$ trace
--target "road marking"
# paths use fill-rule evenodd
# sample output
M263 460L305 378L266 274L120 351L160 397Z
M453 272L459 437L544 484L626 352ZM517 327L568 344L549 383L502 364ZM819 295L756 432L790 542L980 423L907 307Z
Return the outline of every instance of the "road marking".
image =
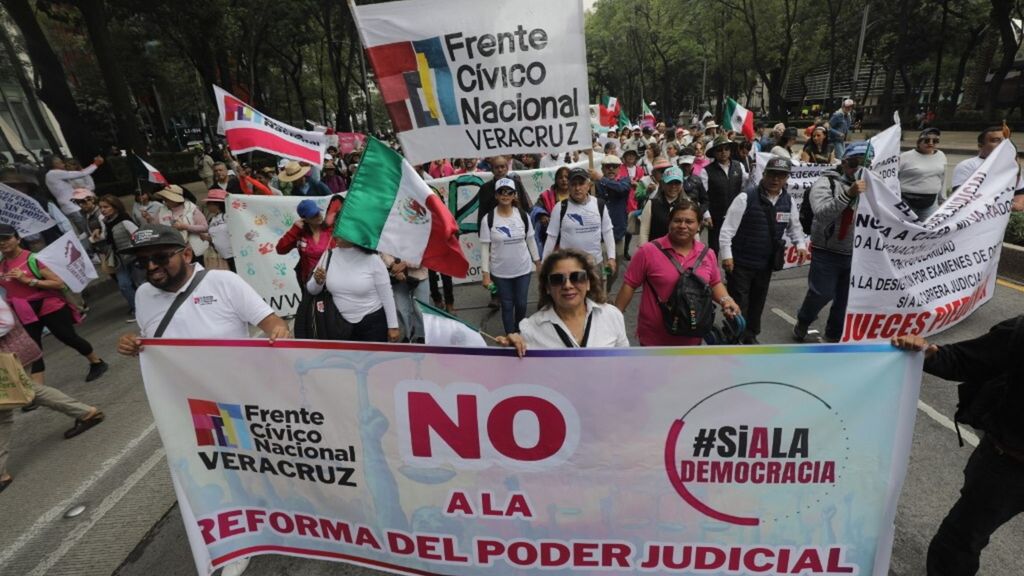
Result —
M62 516L69 507L81 501L81 497L118 464L157 428L154 421L140 434L126 444L122 450L105 461L99 468L68 497L43 514L37 520L28 530L24 531L12 545L0 552L0 566L4 566L28 543L41 536L43 530Z
M1024 292L1024 286L999 278L997 278L996 283L1001 286L1009 288L1020 292Z
M955 432L956 427L953 421L926 403L919 399L917 405L918 409L925 413L939 424ZM967 429L961 429L960 433L964 441L974 446L978 445L979 441L978 437ZM798 322L794 318L778 308L772 308L772 312L793 326ZM1009 287L1019 290L1024 291L1022 288L1007 283ZM1005 281L1001 280L997 280L1002 285Z
M65 556L89 531L99 521L126 496L129 491L159 463L165 459L165 451L162 447L157 450L118 487L105 498L94 511L88 522L77 525L69 534L64 537L61 545L53 551L28 574L28 576L44 576L49 573L51 568Z

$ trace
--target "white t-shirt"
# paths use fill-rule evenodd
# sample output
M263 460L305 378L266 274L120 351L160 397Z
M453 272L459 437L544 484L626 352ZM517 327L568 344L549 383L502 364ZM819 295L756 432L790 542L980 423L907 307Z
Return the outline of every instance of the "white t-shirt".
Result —
M211 270L180 307L171 320L162 337L167 338L238 339L249 339L249 325L256 325L274 312L254 289L237 275L229 271ZM179 293L185 290L194 279L194 275L181 289L175 292L163 291L146 282L136 290L136 317L143 337L152 337L170 306ZM204 269L201 265L195 264L193 274Z
M488 273L499 278L517 278L533 271L533 263L536 253L533 225L527 216L525 226L518 209L513 209L512 215L508 217L501 216L497 210L493 212L494 222L490 223L490 214L485 215L479 233L480 242L489 245L490 260Z
M597 197L589 196L587 204L578 204L569 199L565 217L560 216L562 203L557 203L553 209L548 228L548 237L543 248L545 257L554 251L556 243L562 248L572 248L580 250L591 255L597 264L604 260L600 243L604 241L608 259L615 259L615 242L612 225L607 208L601 218Z
M954 170L951 183L951 187L955 190L966 182L977 168L979 168L984 161L981 157L976 156L964 160L957 164Z
M217 214L210 219L208 225L208 234L210 235L212 244L217 252L224 259L233 258L233 252L230 240L230 236L224 214Z
M898 174L902 193L920 196L937 195L944 193L944 175L947 160L945 154L941 151L937 151L933 154L922 154L914 148L901 153Z
M346 321L354 324L360 322L366 315L375 312L383 306L389 328L399 328L399 323L389 273L384 263L377 254L368 253L354 247L348 248L337 247L329 251L325 251L316 267L327 269L326 285L319 285L312 274L307 282L307 289L310 294L317 295L326 287L330 292L336 307ZM331 253L331 262L327 264L327 255Z
M586 304L590 318L590 330L585 348L629 347L622 311L610 304L599 304L587 299ZM551 307L540 310L519 323L520 333L528 349L567 348L554 326L559 327L572 340L571 332ZM581 347L579 342L573 341L574 348Z

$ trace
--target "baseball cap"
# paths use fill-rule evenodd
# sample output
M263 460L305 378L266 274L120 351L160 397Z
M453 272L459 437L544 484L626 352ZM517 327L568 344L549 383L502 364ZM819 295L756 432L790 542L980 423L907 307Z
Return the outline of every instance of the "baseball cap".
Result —
M169 226L158 224L148 224L138 228L130 237L131 246L122 252L134 252L140 249L156 246L170 246L182 248L186 247L186 243L184 238L180 232Z
M678 157L677 163L680 165L692 165L695 161L696 157L693 155L682 155Z
M601 162L602 166L621 165L622 163L618 157L614 155L605 155Z
M77 188L73 190L72 200L83 200L89 198L95 198L95 193L87 188Z
M304 199L297 205L297 214L303 219L315 217L320 214L320 210L316 202L310 199Z
M514 180L510 178L501 178L496 182L495 187L495 191L507 188L515 190L516 188L516 184Z
M671 167L665 170L662 176L661 181L664 185L671 182L682 182L683 178L683 174L681 169L677 167Z
M590 180L590 174L587 169L580 167L575 167L570 169L568 177L570 181L577 179Z
M769 159L765 167L765 171L783 172L787 174L791 173L791 164L788 159L780 157L774 157Z
M848 145L843 154L843 159L844 159L856 156L864 156L868 153L869 147L869 143L866 141L857 141Z
M17 230L12 226L8 224L0 224L0 237L4 238L8 238L17 235Z
M218 188L210 189L206 198L206 202L219 202L224 203L227 197L227 193L225 190Z
M918 140L922 139L930 135L933 135L937 137L941 136L941 132L938 128L932 127L928 127L921 131L919 135Z

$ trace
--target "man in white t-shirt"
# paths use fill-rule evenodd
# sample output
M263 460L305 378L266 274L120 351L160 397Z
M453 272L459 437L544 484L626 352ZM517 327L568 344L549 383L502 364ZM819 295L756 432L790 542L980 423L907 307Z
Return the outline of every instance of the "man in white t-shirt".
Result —
M616 248L612 223L607 210L597 198L590 195L591 179L597 177L583 168L578 167L571 169L569 177L569 199L555 205L548 228L543 254L545 258L557 248L575 248L591 255L596 263L605 262L606 273L614 274L616 267ZM561 214L565 205L565 215ZM604 254L602 250L602 241L604 245Z
M981 166L987 156L1005 139L1002 126L991 126L982 131L978 136L978 145L979 151L977 156L969 158L958 163L954 169L951 183L952 191L955 191L968 180L977 168Z
M148 282L136 291L136 316L141 334L123 334L118 343L118 353L136 357L142 348L140 338L153 337L175 299L194 282L199 282L170 319L162 336L170 338L249 339L249 325L256 325L273 341L289 337L288 326L241 277L228 271L210 270L202 278L195 278L203 269L201 265L192 263L192 250L177 230L166 225L147 225L140 228L132 235L130 252L135 255L134 265L145 269ZM248 564L248 558L243 558L224 567L223 575L242 575Z

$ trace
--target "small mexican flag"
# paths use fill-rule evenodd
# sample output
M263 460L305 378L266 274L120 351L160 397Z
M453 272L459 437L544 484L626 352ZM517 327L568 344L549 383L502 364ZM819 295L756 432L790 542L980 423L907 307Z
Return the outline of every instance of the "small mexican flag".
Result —
M753 141L755 136L753 113L746 109L733 99L729 98L726 103L722 128L727 131L739 132L743 134L748 141Z
M630 126L630 121L624 110L620 110L618 117L617 124L619 129L625 128Z
M424 344L434 346L487 347L486 343L478 330L456 317L440 309L420 301L416 300L417 305L423 317L425 335Z
M147 173L147 181L156 184L168 185L168 182L165 177L161 174L159 170L138 156L135 157L140 161Z
M621 111L621 107L616 97L602 97L599 107L600 114L599 116L601 125L611 127L616 126Z
M656 119L652 111L647 104L648 103L642 101L642 111L643 113L641 121L641 126L647 127L654 128L656 123Z
M361 159L357 173L347 194L344 206L334 228L334 234L363 247L383 252L404 260L417 267L421 265L440 273L461 278L467 275L469 264L461 249L457 236L458 226L451 212L404 158L379 140L370 137Z

